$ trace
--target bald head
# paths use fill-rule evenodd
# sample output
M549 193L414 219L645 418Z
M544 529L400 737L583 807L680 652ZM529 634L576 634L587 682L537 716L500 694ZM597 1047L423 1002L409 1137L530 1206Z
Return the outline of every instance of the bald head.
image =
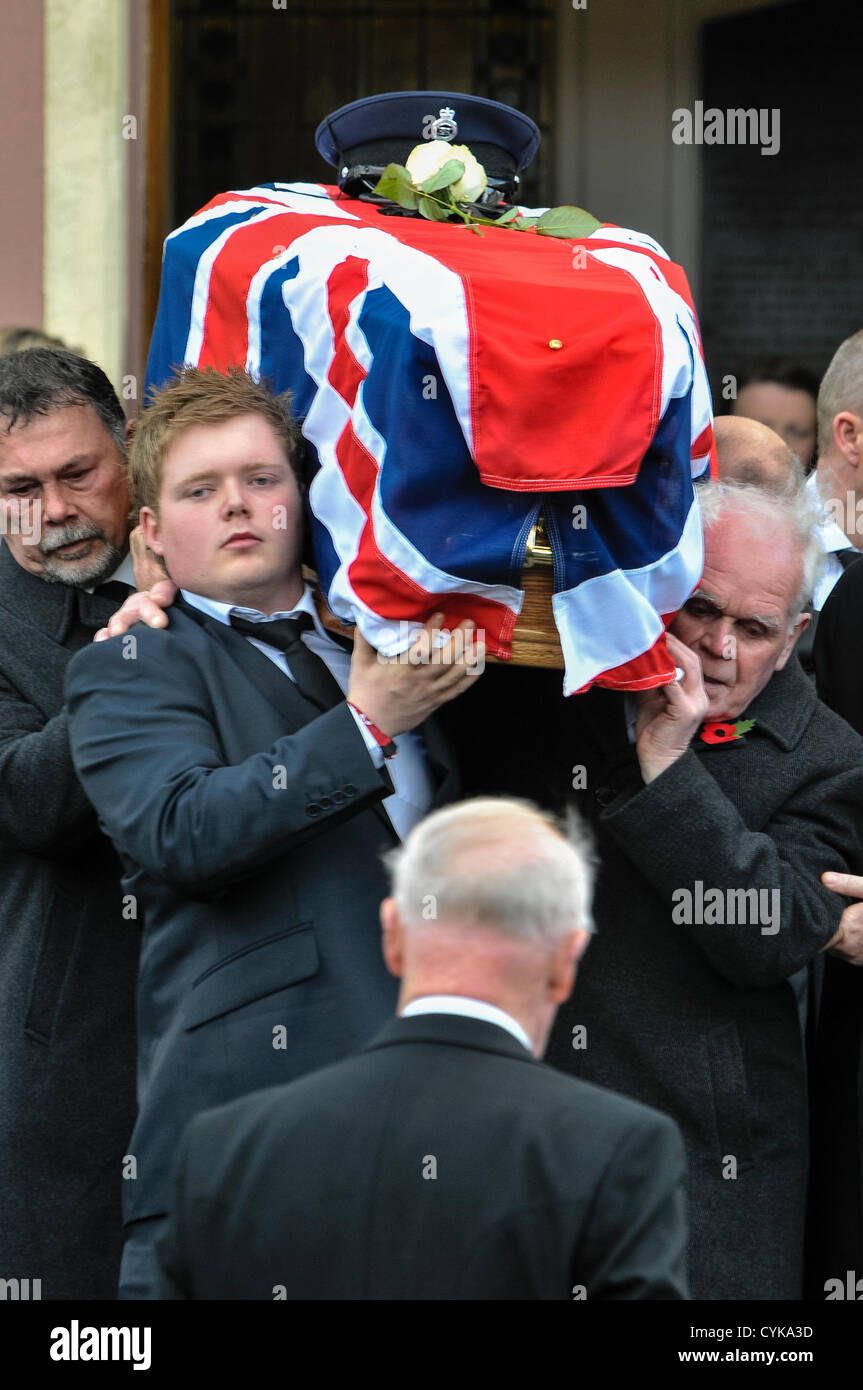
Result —
M798 460L779 435L762 423L744 417L731 415L718 417L713 424L717 447L719 480L733 481L776 493L795 492L802 480L802 471Z

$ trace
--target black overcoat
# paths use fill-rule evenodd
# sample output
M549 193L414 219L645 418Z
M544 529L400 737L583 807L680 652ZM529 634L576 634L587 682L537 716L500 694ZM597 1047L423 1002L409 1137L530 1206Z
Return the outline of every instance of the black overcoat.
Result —
M123 1162L135 1117L134 994L140 932L131 906L123 907L118 860L82 790L72 762L62 691L66 665L116 609L117 603L32 576L0 545L0 1038L0 1277L41 1280L41 1298L111 1298L115 1295L122 1236L120 1207Z

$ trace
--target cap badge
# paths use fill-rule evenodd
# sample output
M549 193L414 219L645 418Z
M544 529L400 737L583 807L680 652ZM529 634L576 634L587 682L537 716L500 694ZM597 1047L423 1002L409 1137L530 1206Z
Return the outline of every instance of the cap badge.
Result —
M445 107L440 109L439 115L431 124L429 128L429 138L446 141L452 141L458 133L458 126L455 120L455 112L453 108Z

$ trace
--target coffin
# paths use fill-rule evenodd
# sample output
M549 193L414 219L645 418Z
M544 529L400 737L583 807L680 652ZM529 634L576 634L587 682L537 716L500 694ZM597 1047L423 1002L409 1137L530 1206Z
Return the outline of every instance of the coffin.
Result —
M701 525L692 481L710 468L713 451L711 408L696 319L685 275L649 237L604 223L585 239L564 240L494 227L479 235L465 227L389 215L330 186L275 183L217 196L166 241L161 297L147 371L147 387L161 385L180 362L223 369L237 363L291 394L309 453L309 493L317 575L327 603L339 624L359 623L367 639L388 656L405 650L433 611L443 610L447 627L469 616L483 629L490 658L561 668L565 694L597 684L626 689L648 688L673 678L664 638L666 624L695 587L702 569Z
M527 551L522 573L524 603L512 634L511 664L564 670L564 659L553 615L553 562L541 526L534 530L528 540ZM310 567L304 567L304 577L314 587L317 610L323 626L341 636L353 636L353 624L342 623L335 615L321 592L317 573ZM502 656L490 655L487 659L494 663L504 663Z

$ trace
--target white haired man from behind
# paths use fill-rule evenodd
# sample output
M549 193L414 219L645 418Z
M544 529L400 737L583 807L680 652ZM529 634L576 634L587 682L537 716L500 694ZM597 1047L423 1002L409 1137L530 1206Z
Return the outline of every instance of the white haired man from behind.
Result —
M381 909L386 964L402 981L397 1017L361 1051L333 1066L196 1117L183 1136L172 1217L160 1250L163 1299L685 1299L683 1148L677 1126L656 1111L547 1067L540 1060L558 1006L568 995L589 936L593 865L578 828L565 833L529 803L484 797L431 813L388 858L394 890Z

